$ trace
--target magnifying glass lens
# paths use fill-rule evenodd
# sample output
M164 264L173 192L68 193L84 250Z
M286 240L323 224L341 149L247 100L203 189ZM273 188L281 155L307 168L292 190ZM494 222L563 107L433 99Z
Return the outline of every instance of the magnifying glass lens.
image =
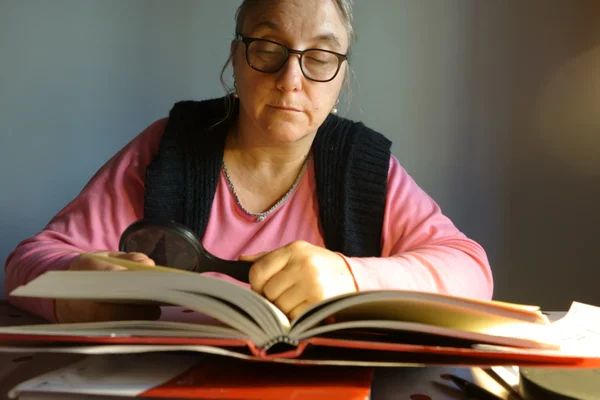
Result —
M154 260L156 264L191 271L195 269L198 264L198 255L192 244L184 237L170 229L164 229L160 227L147 226L129 233L125 238L122 244L123 251L144 253Z
M226 260L213 255L204 249L200 240L196 234L184 225L176 222L152 219L142 219L132 223L122 234L119 243L119 250L125 252L138 252L148 255L157 265L184 270L200 273L209 272L216 272L224 274L245 283L249 283L249 272L253 262L237 260Z

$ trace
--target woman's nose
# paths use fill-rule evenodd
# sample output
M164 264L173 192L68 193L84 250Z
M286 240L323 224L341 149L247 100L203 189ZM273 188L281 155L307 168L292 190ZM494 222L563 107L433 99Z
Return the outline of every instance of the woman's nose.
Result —
M280 71L277 81L277 86L280 90L289 91L298 91L302 89L302 87L304 76L301 67L300 55L294 54L290 54L284 65Z

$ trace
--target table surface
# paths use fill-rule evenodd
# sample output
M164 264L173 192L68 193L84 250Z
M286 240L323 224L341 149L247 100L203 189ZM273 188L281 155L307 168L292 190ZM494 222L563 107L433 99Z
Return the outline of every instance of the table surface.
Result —
M376 368L372 389L372 400L390 399L432 400L456 400L465 398L462 392L455 387L449 382L440 377L444 374L453 374L475 382L504 399L512 399L517 398L506 389L494 380L480 368L450 367L430 367L422 368L405 367L401 368ZM73 354L38 354L4 353L0 352L0 400L8 399L7 394L10 389L20 383L43 373L51 371L81 359L86 356ZM46 321L13 307L4 300L0 300L0 326L22 325L46 322Z

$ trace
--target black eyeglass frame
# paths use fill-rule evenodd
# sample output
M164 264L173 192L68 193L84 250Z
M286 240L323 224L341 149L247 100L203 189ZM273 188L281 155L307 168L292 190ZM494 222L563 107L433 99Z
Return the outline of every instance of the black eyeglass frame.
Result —
M259 72L266 73L270 73L270 74L279 72L285 65L288 61L290 54L296 54L300 56L300 65L303 76L312 81L324 83L332 81L338 74L343 62L348 60L348 54L343 54L329 50L318 48L310 48L302 50L291 49L278 42L266 39L245 36L239 33L237 35L237 40L243 42L246 49L245 53L247 62L250 67ZM285 50L285 58L280 67L272 71L266 71L259 69L250 62L249 47L251 43L256 41L262 41L271 43L279 46ZM336 70L332 77L326 80L320 80L309 77L304 70L302 59L305 53L311 51L322 51L336 56L338 60L338 65Z

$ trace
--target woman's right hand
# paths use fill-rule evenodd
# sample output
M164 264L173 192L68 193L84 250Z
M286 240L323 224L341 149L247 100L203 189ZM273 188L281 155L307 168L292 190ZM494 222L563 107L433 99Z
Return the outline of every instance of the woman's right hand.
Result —
M55 314L57 322L61 323L84 322L110 321L119 320L155 320L159 318L161 313L159 305L142 305L107 303L88 300L57 299L55 302ZM126 268L109 262L89 257L85 254L80 254L71 263L69 270L102 270L119 271L126 270ZM149 265L155 265L154 261L144 254L140 253L129 253L110 251L92 253L100 255L125 259L142 263Z

